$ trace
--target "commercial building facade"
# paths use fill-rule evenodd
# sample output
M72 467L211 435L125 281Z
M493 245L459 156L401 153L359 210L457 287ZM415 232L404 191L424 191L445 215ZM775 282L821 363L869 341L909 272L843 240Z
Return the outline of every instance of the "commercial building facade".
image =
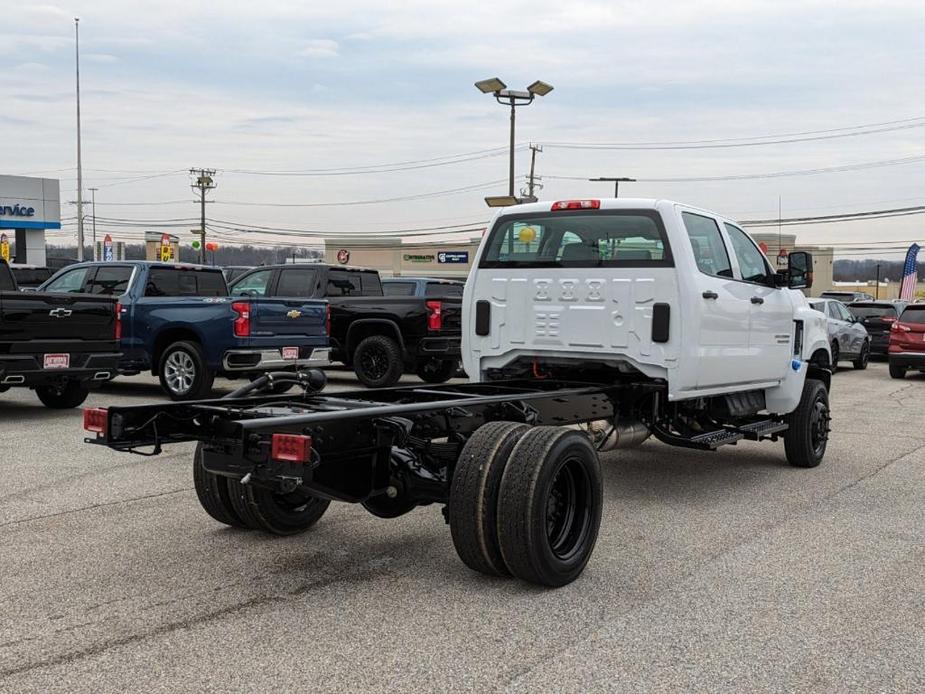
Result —
M0 242L7 244L12 262L44 266L46 262L46 242L45 233L47 229L61 229L60 204L60 182L55 179L0 175Z

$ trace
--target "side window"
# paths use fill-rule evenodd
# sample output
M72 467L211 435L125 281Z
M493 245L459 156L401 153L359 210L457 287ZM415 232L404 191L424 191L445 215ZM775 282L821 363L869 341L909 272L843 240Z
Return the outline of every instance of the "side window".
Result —
M361 275L362 295L367 296L383 296L383 293L380 279L378 273L374 272L363 272Z
M827 314L829 318L836 320L842 320L841 314L839 313L838 308L840 304L834 301L830 301L827 305Z
M325 296L332 297L361 296L361 288L360 273L340 270L331 270L328 274L328 278Z
M738 261L742 279L751 282L761 282L767 280L769 271L763 255L743 230L726 222L725 228L730 238L733 251Z
M132 273L132 268L127 266L99 266L95 275L87 284L87 293L114 296L120 296L126 293Z
M285 269L281 270L276 292L276 296L286 297L309 298L314 294L316 279L316 271L300 268L298 269Z
M462 297L464 288L462 284L452 283L427 283L425 290L425 297Z
M717 223L711 218L683 211L682 216L691 244L698 269L705 274L729 278L733 276L728 254Z
M273 270L262 270L249 275L236 282L232 288L231 293L238 296L243 295L265 296Z
M386 282L381 285L385 296L413 296L415 291L415 284L410 282Z
M87 267L80 267L66 272L50 283L44 290L48 292L67 293L80 293L82 289L84 282L91 268Z
M844 304L839 303L837 306L838 311L840 315L841 320L848 321L852 319L850 312Z

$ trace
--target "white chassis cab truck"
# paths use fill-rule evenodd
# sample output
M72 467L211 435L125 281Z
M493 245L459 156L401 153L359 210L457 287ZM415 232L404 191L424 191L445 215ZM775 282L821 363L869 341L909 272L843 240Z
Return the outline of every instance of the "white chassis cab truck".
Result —
M122 451L155 454L171 443L200 442L191 465L199 502L210 517L223 524L278 535L302 533L319 521L332 501L358 503L378 517L394 518L422 506L441 505L458 556L473 570L555 587L578 578L592 555L601 519L602 491L599 452L641 444L649 436L673 445L709 451L742 440L784 440L787 460L796 467L814 467L823 460L829 432L830 355L824 315L809 308L800 288L811 286L812 257L791 252L788 269L775 272L757 246L735 222L709 212L668 201L621 199L528 204L500 210L484 237L464 292L463 359L472 383L422 384L324 394L324 373L270 373L218 400L94 408L84 412L88 441ZM278 393L279 383L301 386L300 392Z

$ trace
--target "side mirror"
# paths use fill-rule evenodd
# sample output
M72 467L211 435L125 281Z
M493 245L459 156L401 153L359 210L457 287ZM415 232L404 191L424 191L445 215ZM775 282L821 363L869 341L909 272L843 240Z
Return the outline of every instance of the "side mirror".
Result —
M788 256L788 265L787 272L788 282L787 287L794 289L811 288L813 283L813 259L810 253L802 251L793 251Z

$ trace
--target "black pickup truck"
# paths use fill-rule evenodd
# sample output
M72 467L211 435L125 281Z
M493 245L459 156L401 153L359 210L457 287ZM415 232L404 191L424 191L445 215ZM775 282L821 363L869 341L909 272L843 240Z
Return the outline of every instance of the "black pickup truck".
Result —
M233 296L274 297L287 300L291 305L291 315L298 315L303 303L311 299L326 299L329 304L331 358L352 367L361 383L369 387L387 387L396 384L405 371L414 372L427 383L441 383L451 378L459 368L461 333L461 298L457 295L419 297L411 296L384 296L379 274L374 270L313 263L263 266L242 275L231 283L229 290Z
M38 292L20 292L8 265L0 259L0 394L12 387L33 387L40 401L51 409L75 408L85 400L90 388L114 377L120 354L118 345L119 319L116 299L105 296L73 295Z

